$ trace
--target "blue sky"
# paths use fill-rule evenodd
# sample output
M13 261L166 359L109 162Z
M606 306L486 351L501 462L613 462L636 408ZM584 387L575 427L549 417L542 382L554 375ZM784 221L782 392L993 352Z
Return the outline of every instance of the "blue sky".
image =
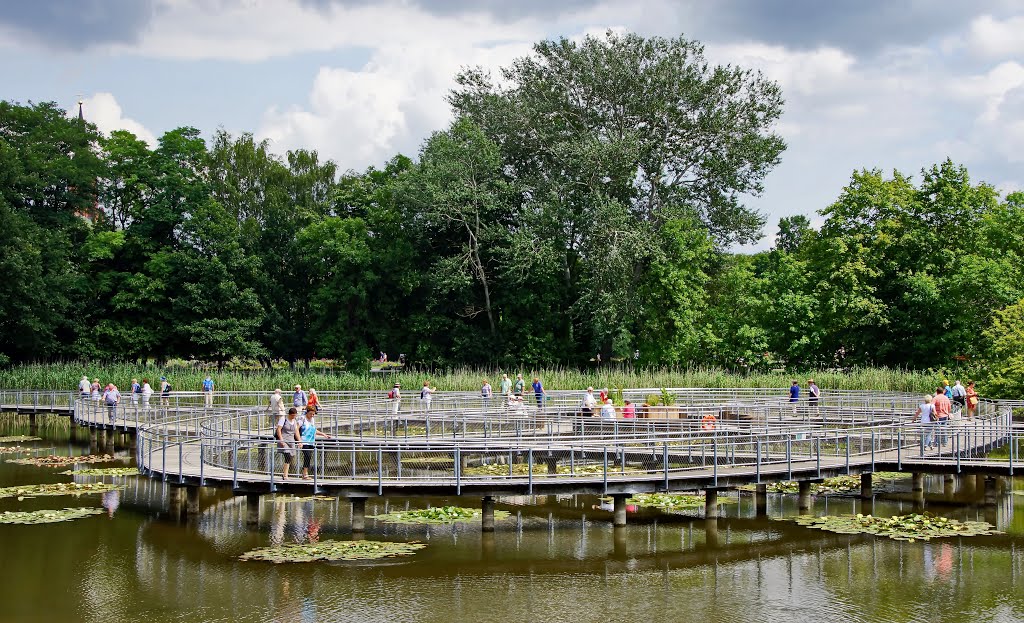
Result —
M1006 191L1024 186L1024 1L937 2L910 0L718 0L637 1L586 0L499 2L484 0L217 0L37 0L0 6L0 98L24 102L53 100L71 109L81 93L88 117L104 131L125 128L148 140L180 125L194 125L209 134L219 127L270 139L276 152L306 146L356 171L380 164L398 152L414 155L430 132L445 127L451 116L444 98L456 71L468 64L495 69L526 53L537 39L600 33L610 28L664 36L685 35L705 42L710 60L758 69L781 84L788 103L778 130L790 143L780 166L768 177L764 194L748 201L770 217L762 248L770 243L778 217L798 213L811 215L835 199L855 168L913 171L948 158L967 165L973 176Z

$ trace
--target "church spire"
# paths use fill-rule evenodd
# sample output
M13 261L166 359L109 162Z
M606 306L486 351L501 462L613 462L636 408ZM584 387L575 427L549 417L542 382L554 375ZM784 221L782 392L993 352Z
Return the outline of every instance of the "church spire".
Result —
M79 121L84 123L83 104L83 100L79 99L78 102L78 117Z

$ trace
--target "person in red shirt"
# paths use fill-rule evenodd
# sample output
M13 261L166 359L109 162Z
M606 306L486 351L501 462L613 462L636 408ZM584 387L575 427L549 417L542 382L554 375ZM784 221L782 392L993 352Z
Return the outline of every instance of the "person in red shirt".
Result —
M933 402L933 407L937 424L938 433L936 442L940 448L946 443L948 434L946 431L949 425L949 419L951 408L951 400L946 396L944 387L938 387Z

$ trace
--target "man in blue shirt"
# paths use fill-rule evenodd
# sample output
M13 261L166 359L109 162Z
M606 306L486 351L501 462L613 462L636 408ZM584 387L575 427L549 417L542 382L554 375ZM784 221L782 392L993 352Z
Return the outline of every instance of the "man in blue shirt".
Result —
M533 377L532 388L535 394L536 399L538 408L539 409L543 407L544 392L543 387L540 381L539 377Z
M204 396L205 408L211 408L213 404L213 397L214 383L208 374L202 382L202 391Z
M301 385L297 384L294 387L293 402L293 406L297 408L303 408L307 405L308 399L306 393L302 390Z
M800 392L800 386L797 380L793 380L790 389L790 401L793 405L793 409L794 415L797 410L796 406L799 400Z

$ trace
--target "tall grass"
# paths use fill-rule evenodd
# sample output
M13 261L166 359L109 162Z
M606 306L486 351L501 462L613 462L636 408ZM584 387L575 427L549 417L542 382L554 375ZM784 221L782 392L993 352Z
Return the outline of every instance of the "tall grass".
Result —
M264 391L278 388L287 389L297 383L320 390L384 390L399 381L406 390L418 388L426 379L439 390L477 391L487 377L497 392L502 372L514 379L516 373L522 373L528 385L534 376L540 377L546 389L581 389L588 386L618 388L700 387L714 388L737 387L772 387L787 388L794 379L805 385L807 378L814 378L822 389L871 389L887 391L925 392L933 390L943 377L943 372L876 368L857 369L850 372L825 371L775 372L740 374L713 368L676 369L667 367L635 369L611 366L597 370L563 368L498 370L494 369L462 368L433 373L406 371L381 373L363 372L332 372L299 367L293 370L211 372L218 391ZM98 377L102 383L113 382L123 390L128 387L132 378L148 378L155 388L160 376L166 376L176 391L199 391L207 371L188 367L140 367L128 364L57 363L16 365L0 371L0 389L52 389L75 390L83 373L91 380Z

